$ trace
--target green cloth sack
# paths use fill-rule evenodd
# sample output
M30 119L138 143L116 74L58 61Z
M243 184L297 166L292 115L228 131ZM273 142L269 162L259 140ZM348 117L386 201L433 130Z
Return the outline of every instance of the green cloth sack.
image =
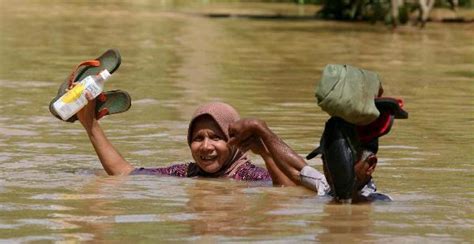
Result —
M319 106L331 116L339 117L350 123L358 125L366 125L377 119L380 114L375 105L374 99L378 96L381 86L381 82L378 75L374 72L369 71L348 65L332 64L328 64L325 68L321 80L316 89L316 97Z

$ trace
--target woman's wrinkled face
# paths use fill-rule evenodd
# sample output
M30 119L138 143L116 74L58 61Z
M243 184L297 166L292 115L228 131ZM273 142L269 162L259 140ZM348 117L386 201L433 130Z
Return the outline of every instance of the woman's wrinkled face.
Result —
M201 116L193 123L190 148L194 159L198 166L207 173L214 173L220 170L229 158L231 154L231 150L227 143L225 135L221 130L216 122L209 116Z

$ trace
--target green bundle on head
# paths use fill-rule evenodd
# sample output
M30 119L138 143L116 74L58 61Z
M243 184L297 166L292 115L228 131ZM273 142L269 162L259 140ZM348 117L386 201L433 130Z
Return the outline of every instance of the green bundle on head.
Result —
M321 80L316 89L316 96L319 106L331 116L341 118L350 123L357 125L366 125L377 119L380 114L379 110L376 108L374 100L379 94L381 86L381 82L378 75L374 72L369 71L348 65L330 64L325 67Z

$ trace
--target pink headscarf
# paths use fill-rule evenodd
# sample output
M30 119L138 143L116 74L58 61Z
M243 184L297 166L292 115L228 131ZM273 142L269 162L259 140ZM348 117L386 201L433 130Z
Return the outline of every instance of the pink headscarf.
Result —
M189 124L187 137L188 145L191 146L193 123L200 117L204 115L210 116L217 124L225 136L227 142L230 138L228 132L228 128L231 123L238 121L240 117L237 111L231 106L225 103L218 102L208 103L197 108L194 113ZM239 167L249 161L246 155L236 148L231 148L231 152L230 156L223 166L218 172L210 173L205 172L198 167L196 163L196 168L189 168L188 175L199 175L211 177L221 177L219 176L231 177L234 175Z

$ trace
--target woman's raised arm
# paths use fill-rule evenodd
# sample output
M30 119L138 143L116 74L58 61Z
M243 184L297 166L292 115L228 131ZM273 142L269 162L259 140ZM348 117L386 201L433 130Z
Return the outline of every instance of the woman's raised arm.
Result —
M86 93L86 97L88 98L89 102L84 108L77 113L77 117L85 129L92 144L105 171L110 175L128 175L134 168L130 163L123 158L108 139L99 124L96 118L95 111L95 101L90 96L90 94Z

